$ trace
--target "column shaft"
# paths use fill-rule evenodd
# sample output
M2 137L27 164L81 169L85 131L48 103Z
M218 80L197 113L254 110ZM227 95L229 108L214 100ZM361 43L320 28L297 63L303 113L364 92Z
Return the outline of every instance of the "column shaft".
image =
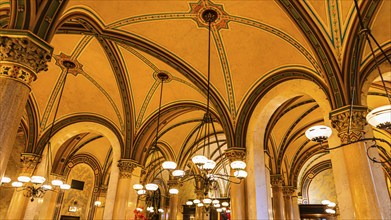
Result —
M273 199L273 205L274 215L274 219L285 219L285 214L284 203L282 185L282 179L281 175L272 175L271 178L272 187Z
M29 84L36 79L36 74L43 70L47 70L47 66L46 62L50 61L51 57L52 49L48 44L29 32L13 30L1 30L0 43L1 48L0 55L0 124L0 178L3 178L5 172L18 127L27 101L30 90Z
M373 219L391 218L391 206L390 199L387 195L387 190L384 175L379 175L382 171L380 166L377 166L369 161L366 152L367 146L362 142L357 142L367 134L371 132L368 125L366 128L366 121L365 116L367 112L367 108L363 106L354 106L352 110L349 105L330 113L330 117L334 128L338 131L338 136L343 144L348 144L340 150L337 150L331 154L337 154L338 158L344 160L340 162L332 159L333 165L333 169L340 170L343 172L334 172L335 180L344 180L343 185L350 190L341 194L344 196L338 195L339 210L342 218ZM341 178L339 175L345 175ZM337 186L337 192L340 191ZM335 141L330 142L335 143Z
M126 214L129 212L133 213L134 209L133 210L129 210L128 204L130 197L129 195L132 190L132 183L131 179L134 168L136 168L137 164L135 161L126 159L122 159L118 162L118 166L120 171L120 176L118 182L117 189L114 206L113 218L116 219L126 219Z

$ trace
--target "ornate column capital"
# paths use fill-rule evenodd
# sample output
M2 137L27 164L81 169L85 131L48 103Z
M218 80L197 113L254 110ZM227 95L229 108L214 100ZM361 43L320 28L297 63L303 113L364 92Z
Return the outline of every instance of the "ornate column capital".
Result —
M29 153L22 153L20 159L20 161L22 165L22 172L25 173L29 173L34 170L36 166L40 163L42 158L41 155Z
M246 153L246 149L241 147L231 147L226 150L225 149L225 154L228 159L232 162L233 161L240 160L244 161L245 159Z
M9 77L23 82L28 85L37 78L36 74L43 70L46 71L48 68L47 64L51 59L53 48L48 44L35 35L28 31L12 30L1 30L0 43L0 77Z
M284 197L292 197L296 190L297 189L292 186L283 186L283 193Z
M271 180L271 183L272 187L282 187L282 186L284 182L283 176L279 174L275 174L277 175L272 175L270 176Z
M364 134L364 127L367 123L365 118L368 112L368 108L364 106L353 106L351 114L350 115L350 110L351 106L345 106L330 112L329 118L331 119L332 127L338 131L338 137L340 137L342 144L346 144L353 141L356 141L362 138ZM349 130L349 125L350 127L350 133Z
M134 169L138 166L139 166L137 162L135 160L129 159L122 159L118 161L118 165L120 172L120 178L130 179L132 177L132 173Z

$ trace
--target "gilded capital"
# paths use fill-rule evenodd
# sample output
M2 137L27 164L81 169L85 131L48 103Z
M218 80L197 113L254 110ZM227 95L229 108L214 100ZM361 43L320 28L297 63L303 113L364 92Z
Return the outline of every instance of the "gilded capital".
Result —
M365 117L368 111L367 107L361 106L353 106L352 110L350 106L346 106L339 109L335 110L330 113L330 117L332 124L333 128L335 128L338 132L338 137L340 137L342 144L346 144L353 141L356 141L362 138L364 134L364 127L367 123ZM350 131L349 129L350 126Z
M1 30L0 43L0 77L8 77L16 79L25 83L28 85L37 78L36 74L43 70L46 71L48 68L47 64L51 59L53 48L33 34L29 32L25 31L5 30Z
M129 159L122 159L118 161L118 165L120 172L120 178L124 178L127 179L132 177L132 173L134 169L138 166L138 163L136 161Z
M275 175L272 175L270 176L271 182L272 187L282 187L283 183L284 183L283 176L279 174Z
M290 186L283 186L283 190L282 188L283 194L284 196L289 197L293 196L293 193L294 195L296 189L294 187Z
M232 162L233 161L239 160L244 161L245 159L246 153L246 149L241 147L232 147L225 150L225 154L228 159Z
M20 161L22 165L22 172L29 172L35 169L37 165L41 162L41 156L36 154L26 153L22 153L20 159Z

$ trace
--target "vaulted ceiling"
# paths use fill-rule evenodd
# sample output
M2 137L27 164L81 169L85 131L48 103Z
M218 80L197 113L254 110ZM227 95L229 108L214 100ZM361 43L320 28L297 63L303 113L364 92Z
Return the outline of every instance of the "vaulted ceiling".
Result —
M113 130L122 143L122 157L134 159L142 163L146 161L144 148L150 146L155 137L160 84L156 74L163 71L171 77L164 85L159 143L164 147L162 156L184 163L194 140L192 133L203 117L206 101L207 75L207 50L208 30L200 15L208 7L218 12L220 18L212 25L211 60L211 101L214 116L220 123L217 130L225 133L223 149L233 146L244 147L248 121L257 102L272 88L278 84L293 79L304 79L312 81L325 93L331 107L336 108L350 104L350 74L356 33L360 30L353 1L323 1L313 0L293 1L207 0L191 1L83 0L57 1L30 1L31 5L25 4L25 10L33 13L20 19L15 18L23 12L16 11L21 2L3 0L0 4L0 25L5 29L15 28L28 29L50 42L55 50L47 72L41 72L33 85L25 120L30 134L28 151L38 151L39 143L51 124L60 90L66 74L62 61L71 60L78 65L68 73L57 118L57 130L76 122L87 121L103 124ZM310 159L305 154L312 151L311 160L328 160L327 153L316 150L316 145L309 143L303 134L309 126L323 122L324 114L313 98L308 95L298 94L283 103L266 123L265 149L272 155L273 172L294 172L290 169L301 169ZM391 1L359 1L363 16L379 43L389 54L391 34ZM110 153L110 143L99 133L86 133L82 131L65 144L60 157L89 152L94 155L103 167ZM360 69L367 71L357 81L363 84L371 73L368 69L373 65L368 45L362 45ZM382 90L376 82L370 90L368 101L369 108L387 103ZM390 71L390 66L383 65L385 72ZM356 104L364 103L368 100L356 100ZM391 80L388 74L388 88Z

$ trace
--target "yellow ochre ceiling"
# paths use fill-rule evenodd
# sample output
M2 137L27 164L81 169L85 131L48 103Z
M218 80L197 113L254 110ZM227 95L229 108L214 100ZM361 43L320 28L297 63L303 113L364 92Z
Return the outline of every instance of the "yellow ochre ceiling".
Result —
M71 59L77 63L77 68L68 76L57 118L61 119L73 115L98 115L111 121L123 135L137 136L147 125L148 120L155 116L158 108L160 85L156 76L158 72L165 71L170 77L169 82L164 83L163 98L163 109L169 106L178 106L182 103L190 103L205 107L206 99L206 90L199 84L206 85L207 73L207 52L208 30L200 15L205 8L212 8L218 12L219 18L212 26L211 55L211 84L212 92L218 100L212 103L213 110L218 113L227 112L230 123L236 126L238 115L245 114L244 105L257 86L266 78L281 70L300 69L312 74L314 78L327 84L327 75L322 68L317 52L318 48L312 45L309 38L284 5L290 1L255 0L187 1L181 0L147 1L127 0L70 0L60 18L64 23L81 24L90 31L84 33L77 28L59 28L50 43L54 48L54 55L47 72L40 73L37 80L32 84L32 95L36 103L39 114L41 131L48 127L53 117L53 103L58 97L60 83L64 80L65 70L59 66L60 60ZM353 1L332 1L304 0L297 3L316 27L310 27L318 30L332 51L339 65L344 61L344 49L349 43L352 34L350 29L355 15ZM284 154L291 162L305 141L305 137L297 134L310 124L322 121L322 115L313 99L307 96L298 96L283 104L287 111L275 116L273 121L269 122L269 140L274 148L276 159L279 151L287 145L291 145ZM163 118L163 130L172 128L160 138L166 144L176 153L172 156L178 158L187 136L196 124L189 121L202 117L203 112L195 108L170 118L169 110ZM389 17L390 1L383 1L377 13L372 31L382 45L389 42L391 35ZM67 21L66 17L72 15L88 16L94 20L95 29L89 27L76 18ZM191 77L170 62L171 57L195 74ZM107 33L121 34L133 39L132 44L127 42L125 38L118 39ZM0 4L0 10L11 6L7 0ZM119 82L117 72L119 67L124 73L121 77L123 81ZM147 42L150 48L142 48L138 42ZM169 58L155 52L152 47L164 52ZM130 112L126 112L128 108L124 101L124 97L130 102ZM127 130L127 123L131 123L134 130ZM366 46L364 55L370 52ZM129 98L122 95L128 91ZM176 125L186 122L182 127ZM146 134L154 134L151 130Z

